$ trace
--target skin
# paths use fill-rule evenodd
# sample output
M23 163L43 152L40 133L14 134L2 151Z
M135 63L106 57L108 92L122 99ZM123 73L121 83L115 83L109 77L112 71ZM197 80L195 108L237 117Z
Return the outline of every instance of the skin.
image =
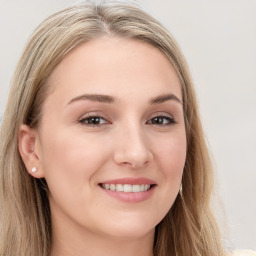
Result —
M162 220L172 206L179 191L186 155L186 138L182 104L182 94L178 77L170 62L164 54L152 46L136 40L113 37L104 37L81 45L66 56L53 72L50 80L51 92L44 104L42 120L38 129L32 129L24 125L20 127L19 147L24 162L30 174L37 178L45 177L48 184L53 230L53 244L51 256L118 255L132 255L149 256L153 254L154 227ZM125 177L144 177L154 180L156 185L152 194L148 199L138 203L123 202L106 194L99 185L100 182ZM79 97L86 94L108 95L114 98L113 102L100 102L94 98ZM152 99L162 95L175 95L167 98L152 104ZM33 165L39 169L35 174L31 172ZM95 122L87 115L100 117Z

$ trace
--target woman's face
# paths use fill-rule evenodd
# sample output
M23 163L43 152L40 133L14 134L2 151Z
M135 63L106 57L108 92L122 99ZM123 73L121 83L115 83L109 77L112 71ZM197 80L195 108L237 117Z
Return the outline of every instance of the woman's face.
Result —
M65 230L78 229L86 233L123 237L141 237L154 232L154 228L164 217L171 207L179 191L186 155L186 138L183 114L181 85L173 67L163 53L150 45L136 40L111 37L107 37L88 42L76 48L57 66L50 79L51 93L45 101L41 123L37 131L36 148L39 173L46 179L48 186L53 228Z

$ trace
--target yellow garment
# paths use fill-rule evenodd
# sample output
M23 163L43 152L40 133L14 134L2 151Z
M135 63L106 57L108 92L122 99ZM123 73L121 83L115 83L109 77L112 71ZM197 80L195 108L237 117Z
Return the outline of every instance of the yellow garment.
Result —
M256 252L255 251L247 250L237 250L233 252L232 256L256 256Z

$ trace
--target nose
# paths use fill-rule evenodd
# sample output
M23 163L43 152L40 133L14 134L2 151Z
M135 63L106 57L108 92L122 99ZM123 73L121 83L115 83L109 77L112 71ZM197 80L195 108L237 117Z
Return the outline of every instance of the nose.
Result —
M149 164L153 159L153 155L150 149L149 142L146 137L145 132L139 127L133 126L125 129L121 129L123 130L119 132L119 136L116 139L114 154L114 160L116 164L133 168L140 168L145 166Z

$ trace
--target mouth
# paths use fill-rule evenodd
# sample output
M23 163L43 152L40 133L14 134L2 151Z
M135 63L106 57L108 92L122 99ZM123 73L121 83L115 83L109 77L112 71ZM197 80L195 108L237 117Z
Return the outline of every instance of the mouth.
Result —
M157 185L153 180L146 178L136 178L126 177L128 178L124 178L118 179L105 181L101 183L98 184L101 189L109 196L114 198L122 202L129 203L138 203L144 201L149 200L153 194Z
M153 186L155 186L155 184L119 184L103 183L99 183L100 187L106 190L122 192L129 193L133 193L144 192L149 190L152 189Z

